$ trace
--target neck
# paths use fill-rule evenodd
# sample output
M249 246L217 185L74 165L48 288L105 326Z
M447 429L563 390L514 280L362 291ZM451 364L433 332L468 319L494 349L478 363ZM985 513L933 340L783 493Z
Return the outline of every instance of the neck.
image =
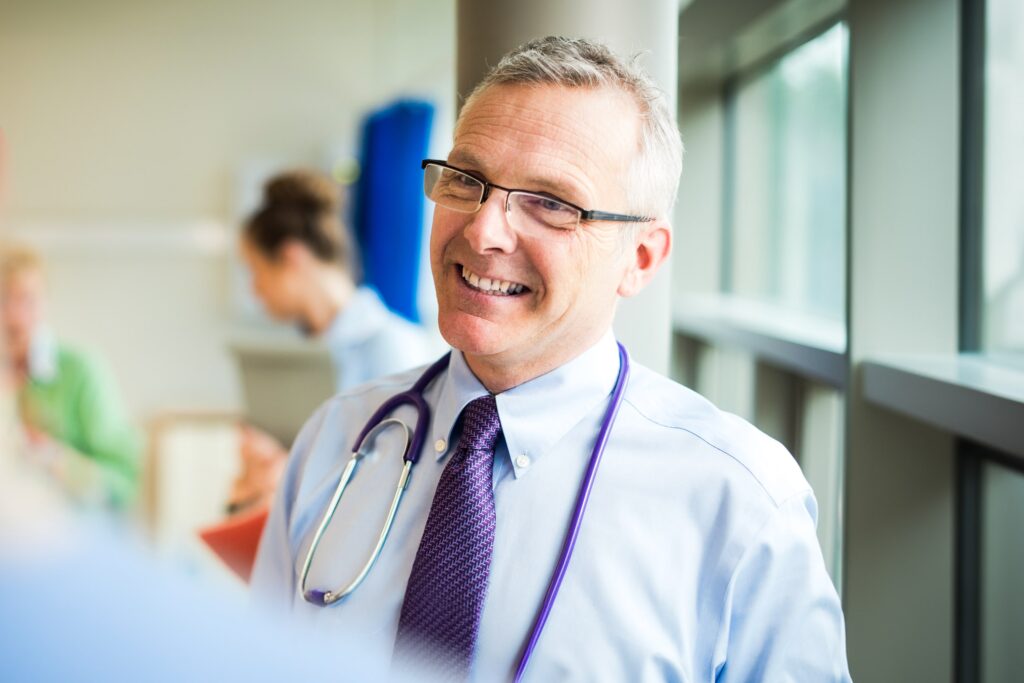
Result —
M582 344L576 345L571 348L560 348L551 353L546 353L530 359L522 359L510 361L499 354L494 356L473 355L463 352L467 365L484 387L491 393L496 395L553 371L578 357L595 346L603 337L607 330L603 330Z
M355 285L350 275L346 272L333 267L325 267L313 274L313 279L308 296L303 305L302 318L312 335L320 335L329 327L340 312L347 306L355 291Z

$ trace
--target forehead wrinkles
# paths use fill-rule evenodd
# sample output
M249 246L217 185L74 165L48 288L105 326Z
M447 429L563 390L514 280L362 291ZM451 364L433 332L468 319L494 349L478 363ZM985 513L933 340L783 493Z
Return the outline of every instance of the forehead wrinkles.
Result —
M559 181L567 180L594 192L600 175L609 175L616 180L623 176L632 157L628 152L636 148L637 124L631 125L627 110L623 112L617 93L604 90L532 90L522 87L511 88L495 86L495 90L483 93L463 114L456 129L454 154L464 149L485 164L496 164L495 168L479 169L488 173L502 172L513 166L519 173L526 170L549 171L553 165L559 173Z

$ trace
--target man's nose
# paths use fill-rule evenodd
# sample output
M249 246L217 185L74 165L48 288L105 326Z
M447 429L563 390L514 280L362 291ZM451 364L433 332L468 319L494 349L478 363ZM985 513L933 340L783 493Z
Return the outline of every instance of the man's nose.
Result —
M499 252L506 253L511 253L515 250L517 238L515 231L508 222L508 216L505 209L508 196L504 190L496 190L491 192L488 198L472 216L471 220L465 229L465 236L473 249L479 253Z

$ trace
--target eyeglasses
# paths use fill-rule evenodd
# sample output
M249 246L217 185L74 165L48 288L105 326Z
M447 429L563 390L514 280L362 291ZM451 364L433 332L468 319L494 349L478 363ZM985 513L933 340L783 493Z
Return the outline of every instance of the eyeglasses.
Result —
M443 208L465 213L475 213L489 197L493 188L506 191L505 211L510 225L517 230L534 234L551 234L551 231L571 232L579 227L580 221L647 222L654 221L652 217L626 215L586 209L548 194L508 188L491 183L442 161L427 159L420 164L424 170L424 188L427 198Z

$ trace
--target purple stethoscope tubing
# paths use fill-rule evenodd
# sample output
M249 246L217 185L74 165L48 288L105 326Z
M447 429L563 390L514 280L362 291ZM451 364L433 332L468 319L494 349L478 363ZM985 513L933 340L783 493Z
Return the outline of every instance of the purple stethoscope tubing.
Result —
M409 390L397 394L385 401L369 419L355 441L353 451L358 450L366 436L393 411L402 405L409 404L416 408L417 418L412 439L404 456L405 461L415 464L418 460L426 437L428 423L430 418L430 408L423 395L428 385L442 372L446 369L450 361L450 353L447 353L429 367Z
M523 675L553 606L572 555L590 495L594 479L605 449L605 447L622 402L623 393L630 374L630 364L628 354L620 342L618 345L620 364L615 386L581 484L580 489L558 561L553 572L545 595L522 653L513 680L518 683Z

